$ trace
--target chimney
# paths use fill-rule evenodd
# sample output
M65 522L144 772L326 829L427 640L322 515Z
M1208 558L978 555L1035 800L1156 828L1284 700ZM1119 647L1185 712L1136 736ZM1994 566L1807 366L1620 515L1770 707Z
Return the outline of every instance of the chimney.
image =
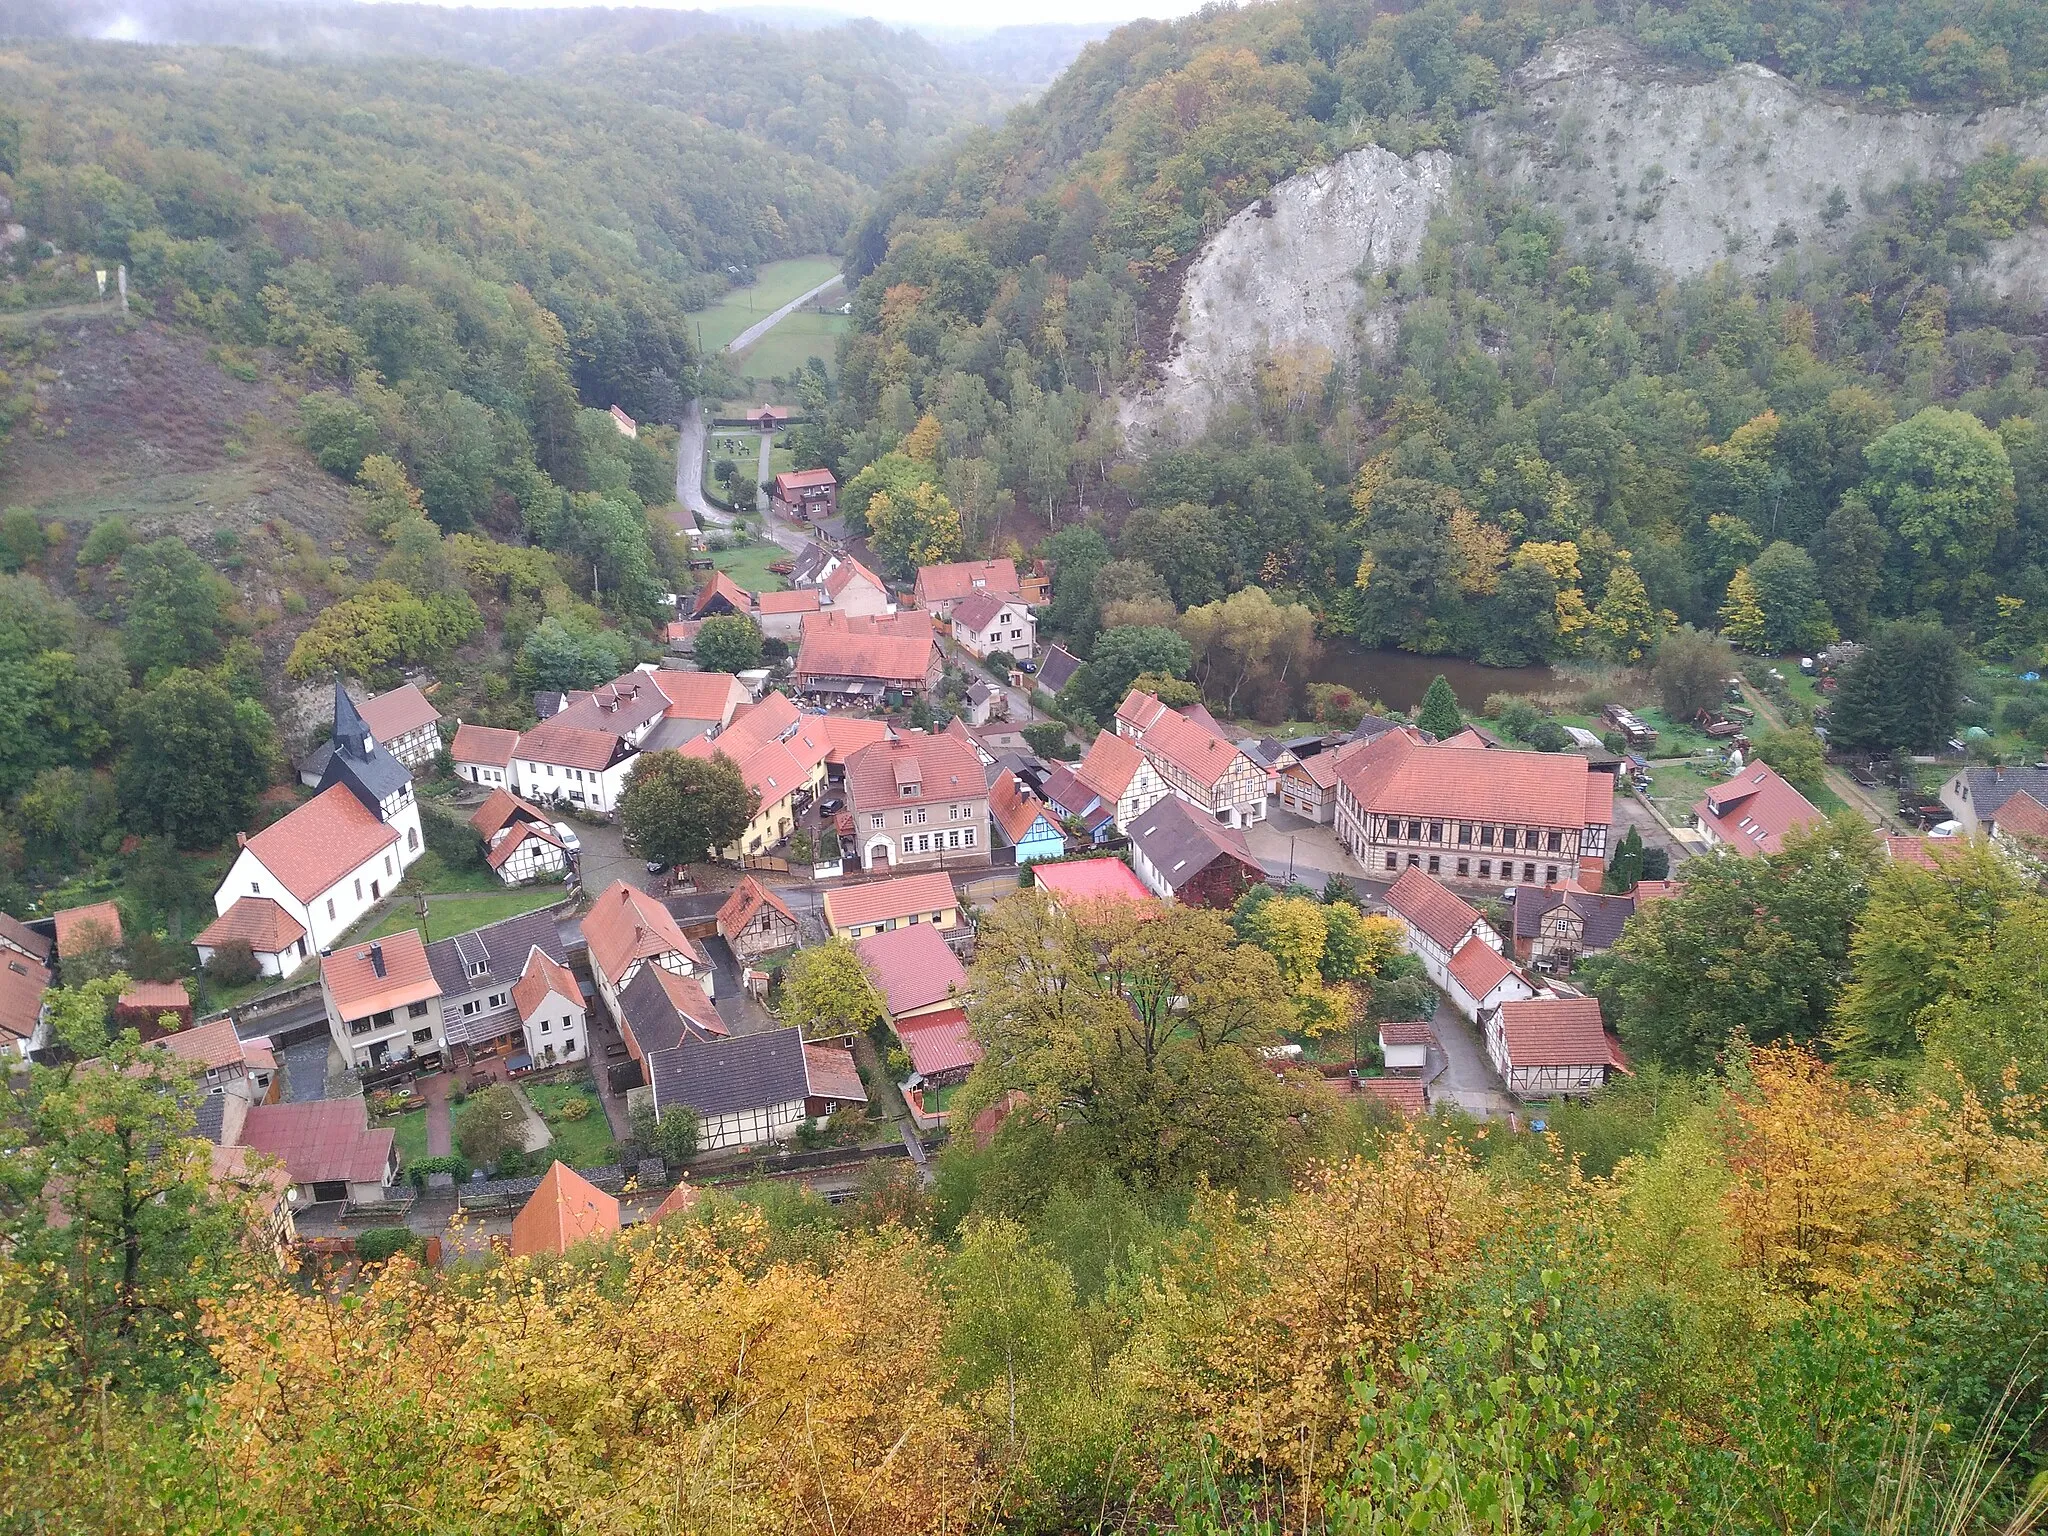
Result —
M387 974L381 942L373 941L370 946L368 953L373 971L377 977L384 978Z
M247 846L248 841L248 834L239 830L236 835L238 848Z

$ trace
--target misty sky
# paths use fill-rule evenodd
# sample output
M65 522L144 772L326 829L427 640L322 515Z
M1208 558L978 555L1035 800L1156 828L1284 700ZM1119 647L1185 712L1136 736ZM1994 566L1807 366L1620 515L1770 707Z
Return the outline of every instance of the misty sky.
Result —
M969 5L956 0L869 0L816 3L812 0L781 0L795 7L873 17L894 24L970 29L1034 23L1123 22L1140 16L1167 17L1182 15L1196 9L1201 0L977 0ZM748 9L765 0L751 0L747 3L719 3L715 0L609 0L616 4L716 11ZM430 3L476 3L492 8L562 7L605 0L426 0Z

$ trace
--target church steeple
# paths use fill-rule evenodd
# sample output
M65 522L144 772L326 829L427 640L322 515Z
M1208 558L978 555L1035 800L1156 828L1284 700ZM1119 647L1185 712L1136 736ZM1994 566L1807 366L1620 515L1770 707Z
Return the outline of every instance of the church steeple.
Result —
M334 724L331 740L336 750L357 761L367 761L378 747L374 737L346 690L338 674L335 681Z
M388 822L411 801L411 774L377 740L337 676L335 686L334 725L318 787L324 790L338 783L346 785L366 807Z

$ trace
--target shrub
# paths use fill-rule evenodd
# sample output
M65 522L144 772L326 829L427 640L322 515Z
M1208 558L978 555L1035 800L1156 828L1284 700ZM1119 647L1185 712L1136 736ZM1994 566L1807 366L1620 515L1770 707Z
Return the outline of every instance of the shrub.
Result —
M686 1163L695 1155L698 1129L696 1116L683 1105L670 1108L658 1117L650 1106L644 1106L633 1114L632 1123L634 1139L643 1147L673 1167Z
M2005 730L2023 733L2043 714L2043 705L2037 699L2024 695L2006 698L2001 709L2001 719Z
M1076 754L1068 743L1068 734L1065 726L1056 721L1025 727L1021 733L1033 753L1042 758L1051 759L1072 759Z
M261 973L259 964L249 943L245 940L231 939L216 948L206 967L206 975L211 982L222 987L239 987L255 981Z
M417 1187L423 1189L432 1174L446 1173L458 1183L468 1179L472 1170L471 1164L457 1153L444 1156L423 1158L406 1163L405 1175Z
M1567 750L1571 745L1571 739L1557 722L1547 719L1538 721L1525 738L1529 744L1539 751L1555 753Z
M462 1154L477 1166L501 1163L507 1153L523 1147L525 1136L525 1117L514 1091L509 1085L497 1084L472 1095L456 1118L455 1141Z
M355 1253L357 1258L366 1263L383 1263L401 1251L416 1258L424 1256L425 1247L424 1238L404 1226L380 1226L366 1229L355 1237Z
M892 1079L900 1079L908 1075L911 1069L911 1062L906 1052L900 1047L889 1047L885 1057L887 1069Z
M81 567L102 567L119 558L133 543L132 533L126 520L118 516L105 519L94 525L83 542L77 556L77 564Z
M506 1151L499 1156L493 1166L493 1175L499 1179L519 1178L545 1169L549 1155L544 1151L538 1154L529 1154L522 1148L516 1147Z
M559 1110L558 1119L567 1122L576 1122L588 1117L592 1108L592 1101L586 1096L579 1095L566 1101Z
M1486 713L1499 722L1503 733L1516 740L1529 741L1531 732L1542 722L1542 715L1527 698L1497 694L1487 700Z

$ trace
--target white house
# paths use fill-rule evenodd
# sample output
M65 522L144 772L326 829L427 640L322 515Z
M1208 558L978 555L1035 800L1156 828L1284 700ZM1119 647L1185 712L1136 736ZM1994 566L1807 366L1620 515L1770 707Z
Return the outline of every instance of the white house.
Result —
M517 990L536 950L558 967L567 959L553 912L540 909L425 945L426 958L437 986L443 1037L458 1061L473 1064L489 1058L516 1055L525 1042L525 1018L517 1004ZM586 1037L579 1028L575 1036L580 1050ZM528 1048L535 1062L542 1057Z
M1418 868L1406 868L1382 900L1388 912L1403 924L1409 949L1422 960L1432 983L1448 993L1452 990L1451 961L1468 939L1473 939L1498 953L1504 949L1504 941L1471 905ZM1468 973L1473 961L1468 957Z
M653 964L676 975L695 978L710 997L715 997L715 974L705 952L683 933L673 917L657 899L620 880L597 895L582 923L595 984L615 1021L623 1022L621 994L643 966Z
M1126 834L1135 819L1174 791L1135 743L1111 732L1101 732L1075 771L1076 776L1114 809L1114 823L1118 831Z
M964 598L954 605L950 621L954 640L975 657L982 659L1001 651L1017 661L1030 660L1035 653L1035 615L1020 599L983 591Z
M573 974L536 944L512 993L529 1056L536 1066L588 1058L587 1017L581 993Z
M247 943L262 975L277 977L288 975L311 956L306 928L275 899L252 895L241 897L196 936L194 944L200 966L209 965L222 948L234 942Z
M1438 1042L1430 1023L1419 1021L1387 1020L1378 1025L1378 1036L1384 1064L1389 1072L1420 1072L1426 1070L1428 1050Z
M486 843L486 861L504 884L513 885L560 875L567 868L568 854L545 811L503 789L496 789L469 821Z
M520 735L518 731L465 724L459 725L450 747L453 770L458 778L486 787L505 788L512 784L512 761Z
M795 1026L757 1034L708 1039L686 1038L676 1046L651 1052L645 1064L657 1117L681 1105L697 1117L699 1152L765 1145L790 1139L808 1120L825 1117L844 1104L866 1103L866 1095L848 1049L805 1044Z
M1503 1002L1533 998L1542 990L1500 952L1475 933L1464 939L1448 963L1446 992L1453 1003L1466 1018L1474 1023Z
M606 814L613 814L637 759L637 750L622 735L575 725L562 713L521 734L514 753L514 793L541 804L560 802Z
M321 988L332 1038L347 1067L374 1068L410 1060L428 1068L439 1064L446 1042L440 1005L441 992L417 929L405 929L382 938L352 943L322 958Z

